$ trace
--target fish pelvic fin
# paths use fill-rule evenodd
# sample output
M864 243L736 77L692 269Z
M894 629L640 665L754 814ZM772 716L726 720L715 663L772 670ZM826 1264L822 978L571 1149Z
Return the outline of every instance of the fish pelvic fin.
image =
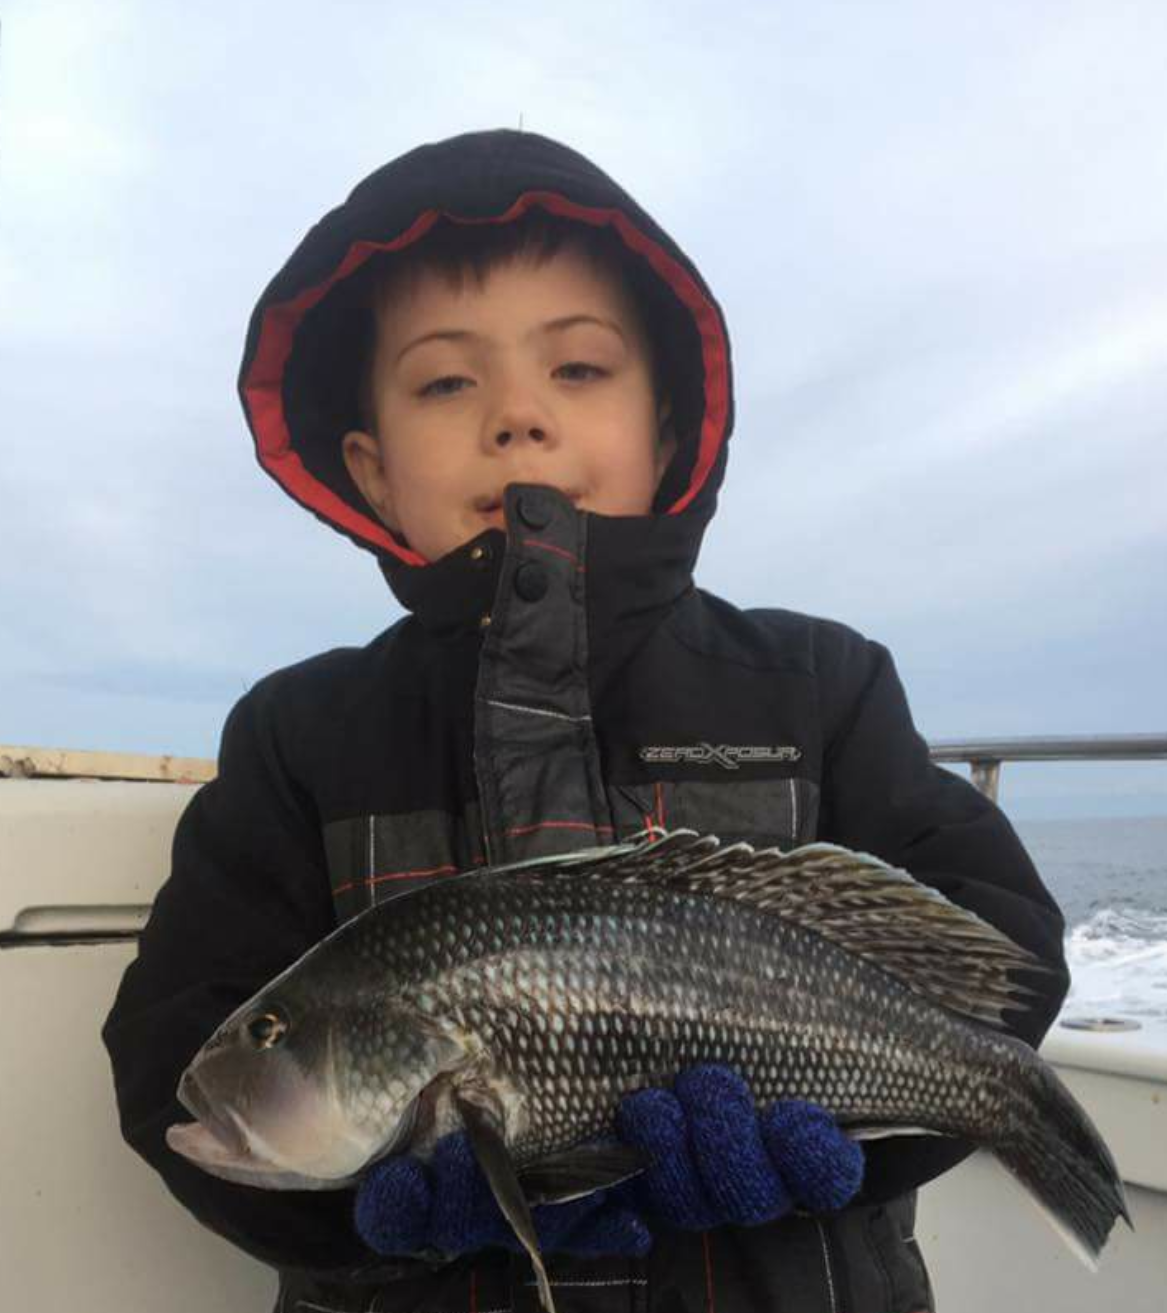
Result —
M541 1304L547 1313L555 1313L555 1305L530 1207L505 1140L505 1125L501 1108L487 1096L467 1088L454 1091L454 1104L463 1120L472 1149L499 1206L531 1259Z
M950 1133L919 1125L899 1124L872 1124L868 1125L844 1125L842 1129L851 1139L862 1142L905 1136L944 1136Z
M1037 991L1011 978L1010 971L1052 974L1056 970L972 912L951 902L936 890L874 856L824 842L785 851L775 848L756 849L746 842L724 845L714 836L702 836L691 830L675 830L661 837L643 839L562 859L563 870L575 879L588 877L668 887L683 894L717 897L744 904L817 935L877 967L929 1001L990 1027L1005 1030L1004 1009L1024 1009Z

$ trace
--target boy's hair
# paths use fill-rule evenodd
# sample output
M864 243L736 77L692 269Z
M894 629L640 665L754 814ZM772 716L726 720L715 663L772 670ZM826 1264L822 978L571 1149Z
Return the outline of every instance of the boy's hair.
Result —
M658 402L668 395L663 344L664 332L657 307L659 296L654 280L613 231L564 220L536 208L508 223L470 224L441 221L422 239L406 252L375 257L363 271L359 286L353 288L358 312L363 311L367 326L361 341L356 406L360 428L375 432L376 420L373 390L378 308L400 291L415 285L423 274L435 274L456 290L461 290L471 278L480 289L494 269L514 261L528 261L538 266L564 249L581 253L597 273L611 277L627 291L649 352L655 396Z

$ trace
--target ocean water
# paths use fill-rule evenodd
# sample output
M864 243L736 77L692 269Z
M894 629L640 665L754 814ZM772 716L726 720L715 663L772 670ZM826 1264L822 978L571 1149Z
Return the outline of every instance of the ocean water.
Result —
M1167 817L1014 821L1014 825L1048 888L1060 904L1066 919L1066 950L1073 983L1062 1015L1112 1016L1144 1020L1167 1021Z

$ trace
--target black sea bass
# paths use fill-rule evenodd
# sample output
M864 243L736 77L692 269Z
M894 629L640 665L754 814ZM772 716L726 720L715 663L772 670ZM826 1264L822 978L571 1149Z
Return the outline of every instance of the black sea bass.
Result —
M525 1242L530 1239L528 1202L582 1193L637 1169L618 1153L574 1149L607 1132L620 1097L639 1087L668 1085L680 1069L702 1061L730 1065L746 1078L760 1106L784 1097L819 1102L856 1138L917 1131L961 1136L993 1152L1027 1187L1078 1252L1093 1259L1126 1206L1111 1156L1085 1114L1034 1050L1000 1030L1002 1008L1024 1006L1025 987L1010 980L1009 971L1049 969L978 918L875 858L822 843L783 853L676 831L664 837L457 876L369 909L324 939L226 1020L184 1073L178 1096L198 1122L169 1128L169 1146L218 1176L267 1188L335 1188L351 1183L372 1160L402 1149L425 1154L440 1135L465 1126L503 1208Z

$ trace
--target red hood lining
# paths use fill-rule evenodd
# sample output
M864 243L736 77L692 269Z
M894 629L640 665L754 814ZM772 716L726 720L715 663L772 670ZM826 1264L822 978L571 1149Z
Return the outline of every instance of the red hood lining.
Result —
M697 457L687 490L666 511L676 515L690 504L707 481L723 440L728 408L728 350L718 313L686 269L643 233L619 210L590 208L576 204L556 193L535 191L522 194L504 214L486 218L468 218L436 210L426 211L400 236L387 242L355 241L331 276L288 301L269 307L264 313L255 354L242 390L261 465L297 500L345 532L412 565L428 565L426 558L397 541L383 524L353 507L307 469L293 445L284 408L282 381L299 323L339 282L355 273L373 254L403 249L421 238L442 217L458 223L502 223L516 218L535 205L561 216L598 226L608 224L615 228L627 246L641 255L668 285L693 316L699 331L704 372L704 407Z

